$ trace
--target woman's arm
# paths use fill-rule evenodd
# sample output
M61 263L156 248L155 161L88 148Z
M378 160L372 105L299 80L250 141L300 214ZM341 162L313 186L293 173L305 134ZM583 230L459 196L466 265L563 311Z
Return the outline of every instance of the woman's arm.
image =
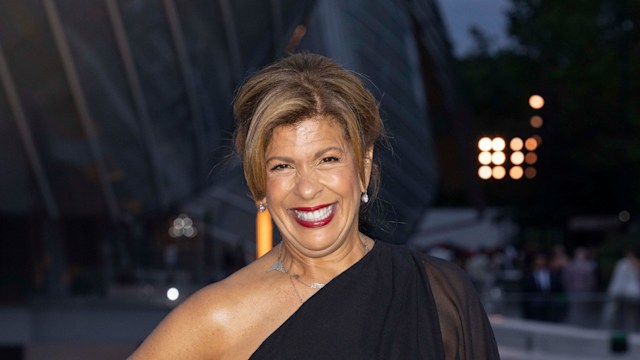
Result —
M424 256L423 261L437 308L446 359L478 359L487 360L500 359L492 328L482 304L473 285L468 278L465 272L455 264L436 258Z

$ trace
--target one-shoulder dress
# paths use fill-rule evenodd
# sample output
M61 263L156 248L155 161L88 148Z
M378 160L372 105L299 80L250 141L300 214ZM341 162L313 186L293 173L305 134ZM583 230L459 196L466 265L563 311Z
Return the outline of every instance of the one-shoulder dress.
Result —
M254 353L250 359L353 359L499 359L498 351L491 326L479 298L467 276L459 267L446 261L418 253L404 246L388 244L378 241L372 249L358 262L335 278L310 298L288 319L266 339Z

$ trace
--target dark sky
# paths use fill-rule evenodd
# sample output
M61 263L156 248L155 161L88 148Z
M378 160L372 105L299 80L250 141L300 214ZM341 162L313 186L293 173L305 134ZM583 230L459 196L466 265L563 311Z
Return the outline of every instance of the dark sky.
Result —
M509 4L509 0L439 0L440 8L452 42L454 47L454 53L457 55L462 55L470 50L474 46L468 31L471 25L475 25L482 29L490 38L495 40L495 46L499 47L505 44L507 40L506 33L506 18L505 13Z

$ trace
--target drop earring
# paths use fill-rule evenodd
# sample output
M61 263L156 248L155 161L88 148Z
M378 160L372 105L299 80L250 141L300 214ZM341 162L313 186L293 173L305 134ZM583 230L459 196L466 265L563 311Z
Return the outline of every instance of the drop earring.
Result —
M264 212L266 210L266 206L261 202L260 201L258 208L259 212Z
M366 192L361 195L361 201L366 204L367 202L368 204L369 198L369 197L367 193Z

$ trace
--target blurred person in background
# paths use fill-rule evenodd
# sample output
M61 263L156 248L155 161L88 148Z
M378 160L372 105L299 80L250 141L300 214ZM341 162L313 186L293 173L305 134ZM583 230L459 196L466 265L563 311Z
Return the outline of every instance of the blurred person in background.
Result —
M552 253L550 263L550 267L552 271L558 272L562 273L571 260L567 254L564 246L560 244L555 244L552 249Z
M563 280L564 286L568 294L569 304L569 322L573 324L582 325L595 325L593 321L595 310L595 305L594 296L597 289L597 279L596 274L597 264L590 256L586 247L576 247L573 258L566 267L563 274Z
M609 301L605 310L605 319L614 329L622 329L628 331L638 331L640 323L640 261L638 257L639 253L637 244L628 248L622 258L617 261L607 290L607 294Z
M461 269L446 261L414 252L405 247L383 243L371 238L364 229L382 226L374 221L364 228L368 209L375 198L378 182L378 168L374 158L374 146L384 134L377 101L357 77L326 57L309 54L295 54L261 70L244 84L237 95L234 108L237 121L235 140L236 149L243 161L246 181L260 211L269 211L282 237L281 242L268 253L225 279L199 291L170 313L132 355L133 359L499 359L497 348L491 327L473 286Z
M523 317L526 319L543 321L560 322L564 319L566 308L564 296L564 289L560 273L552 270L549 264L549 259L547 254L538 252L531 257L529 269L525 273L522 280L522 305Z
M491 259L483 247L472 254L466 261L465 268L471 280L475 285L477 290L482 294L490 289L493 284L495 271L492 267Z

